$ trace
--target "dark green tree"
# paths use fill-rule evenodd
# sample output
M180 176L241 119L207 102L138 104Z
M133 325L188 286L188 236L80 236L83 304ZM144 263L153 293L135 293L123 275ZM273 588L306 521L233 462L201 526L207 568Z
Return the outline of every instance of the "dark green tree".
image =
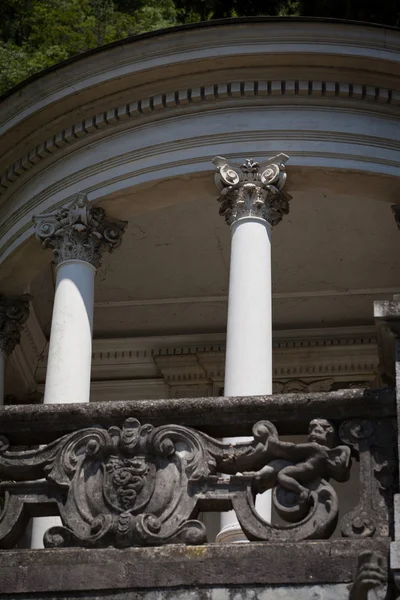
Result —
M128 36L171 26L178 24L241 16L304 16L358 20L396 26L400 26L400 0L0 0L0 92L4 91L32 74L69 57L95 47Z

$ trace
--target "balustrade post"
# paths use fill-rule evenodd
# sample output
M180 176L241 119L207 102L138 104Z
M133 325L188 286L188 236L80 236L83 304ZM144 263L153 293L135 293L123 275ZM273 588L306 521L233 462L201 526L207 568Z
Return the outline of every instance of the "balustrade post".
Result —
M272 394L272 303L271 280L271 229L280 222L284 214L288 214L290 197L283 189L286 180L285 165L288 158L285 154L278 154L262 164L248 159L242 166L229 163L224 157L214 157L213 164L217 167L216 184L221 193L219 198L221 214L231 228L232 236L230 270L224 395L229 396L262 395ZM219 543L247 541L233 512L221 513L221 530L217 537ZM271 519L270 492L257 499L257 510L266 521ZM236 442L239 438L229 438L224 441Z

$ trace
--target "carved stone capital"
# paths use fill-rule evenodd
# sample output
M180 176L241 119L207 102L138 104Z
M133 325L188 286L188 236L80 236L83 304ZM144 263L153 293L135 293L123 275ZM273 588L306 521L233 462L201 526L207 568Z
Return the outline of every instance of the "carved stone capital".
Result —
M264 219L272 226L278 225L284 214L288 214L291 196L283 190L286 180L285 164L289 157L284 154L279 154L269 159L263 164L247 159L243 165L231 164L223 157L217 156L212 161L218 171L215 178L216 184L221 193L218 199L221 205L219 211L229 225L244 217L256 217Z
M86 194L81 193L68 205L51 213L43 214L34 218L36 238L41 242L43 248L49 248L53 250L55 265L68 260L82 260L90 263L97 268L101 265L102 252L107 251L111 252L120 246L127 222L107 219L103 208L93 206L88 202Z
M21 330L29 315L29 304L31 297L27 295L16 297L8 297L0 295L0 350L8 355L11 354L15 347L20 342Z
M391 207L397 227L400 229L400 204L395 204L397 205L392 205Z

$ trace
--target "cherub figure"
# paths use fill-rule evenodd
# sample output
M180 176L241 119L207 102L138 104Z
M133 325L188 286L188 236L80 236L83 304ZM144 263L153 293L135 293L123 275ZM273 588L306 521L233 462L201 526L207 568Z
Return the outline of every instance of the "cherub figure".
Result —
M310 490L305 486L319 477L331 477L338 481L345 481L348 475L350 460L350 449L345 445L333 447L335 435L334 429L331 423L324 419L313 419L309 426L308 442L298 444L280 441L274 428L269 427L267 434L264 429L264 449L259 448L261 443L257 443L253 457L261 451L264 461L269 460L267 464L254 474L254 488L259 494L278 484L288 491L295 492L299 497L299 503L303 504L308 501ZM293 463L287 466L287 462Z

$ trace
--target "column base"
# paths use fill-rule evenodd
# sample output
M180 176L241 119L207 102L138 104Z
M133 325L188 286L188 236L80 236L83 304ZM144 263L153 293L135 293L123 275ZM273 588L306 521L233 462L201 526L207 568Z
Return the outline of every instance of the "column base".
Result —
M249 542L243 531L238 523L232 523L223 527L216 537L216 543L222 544L223 543L245 543Z

